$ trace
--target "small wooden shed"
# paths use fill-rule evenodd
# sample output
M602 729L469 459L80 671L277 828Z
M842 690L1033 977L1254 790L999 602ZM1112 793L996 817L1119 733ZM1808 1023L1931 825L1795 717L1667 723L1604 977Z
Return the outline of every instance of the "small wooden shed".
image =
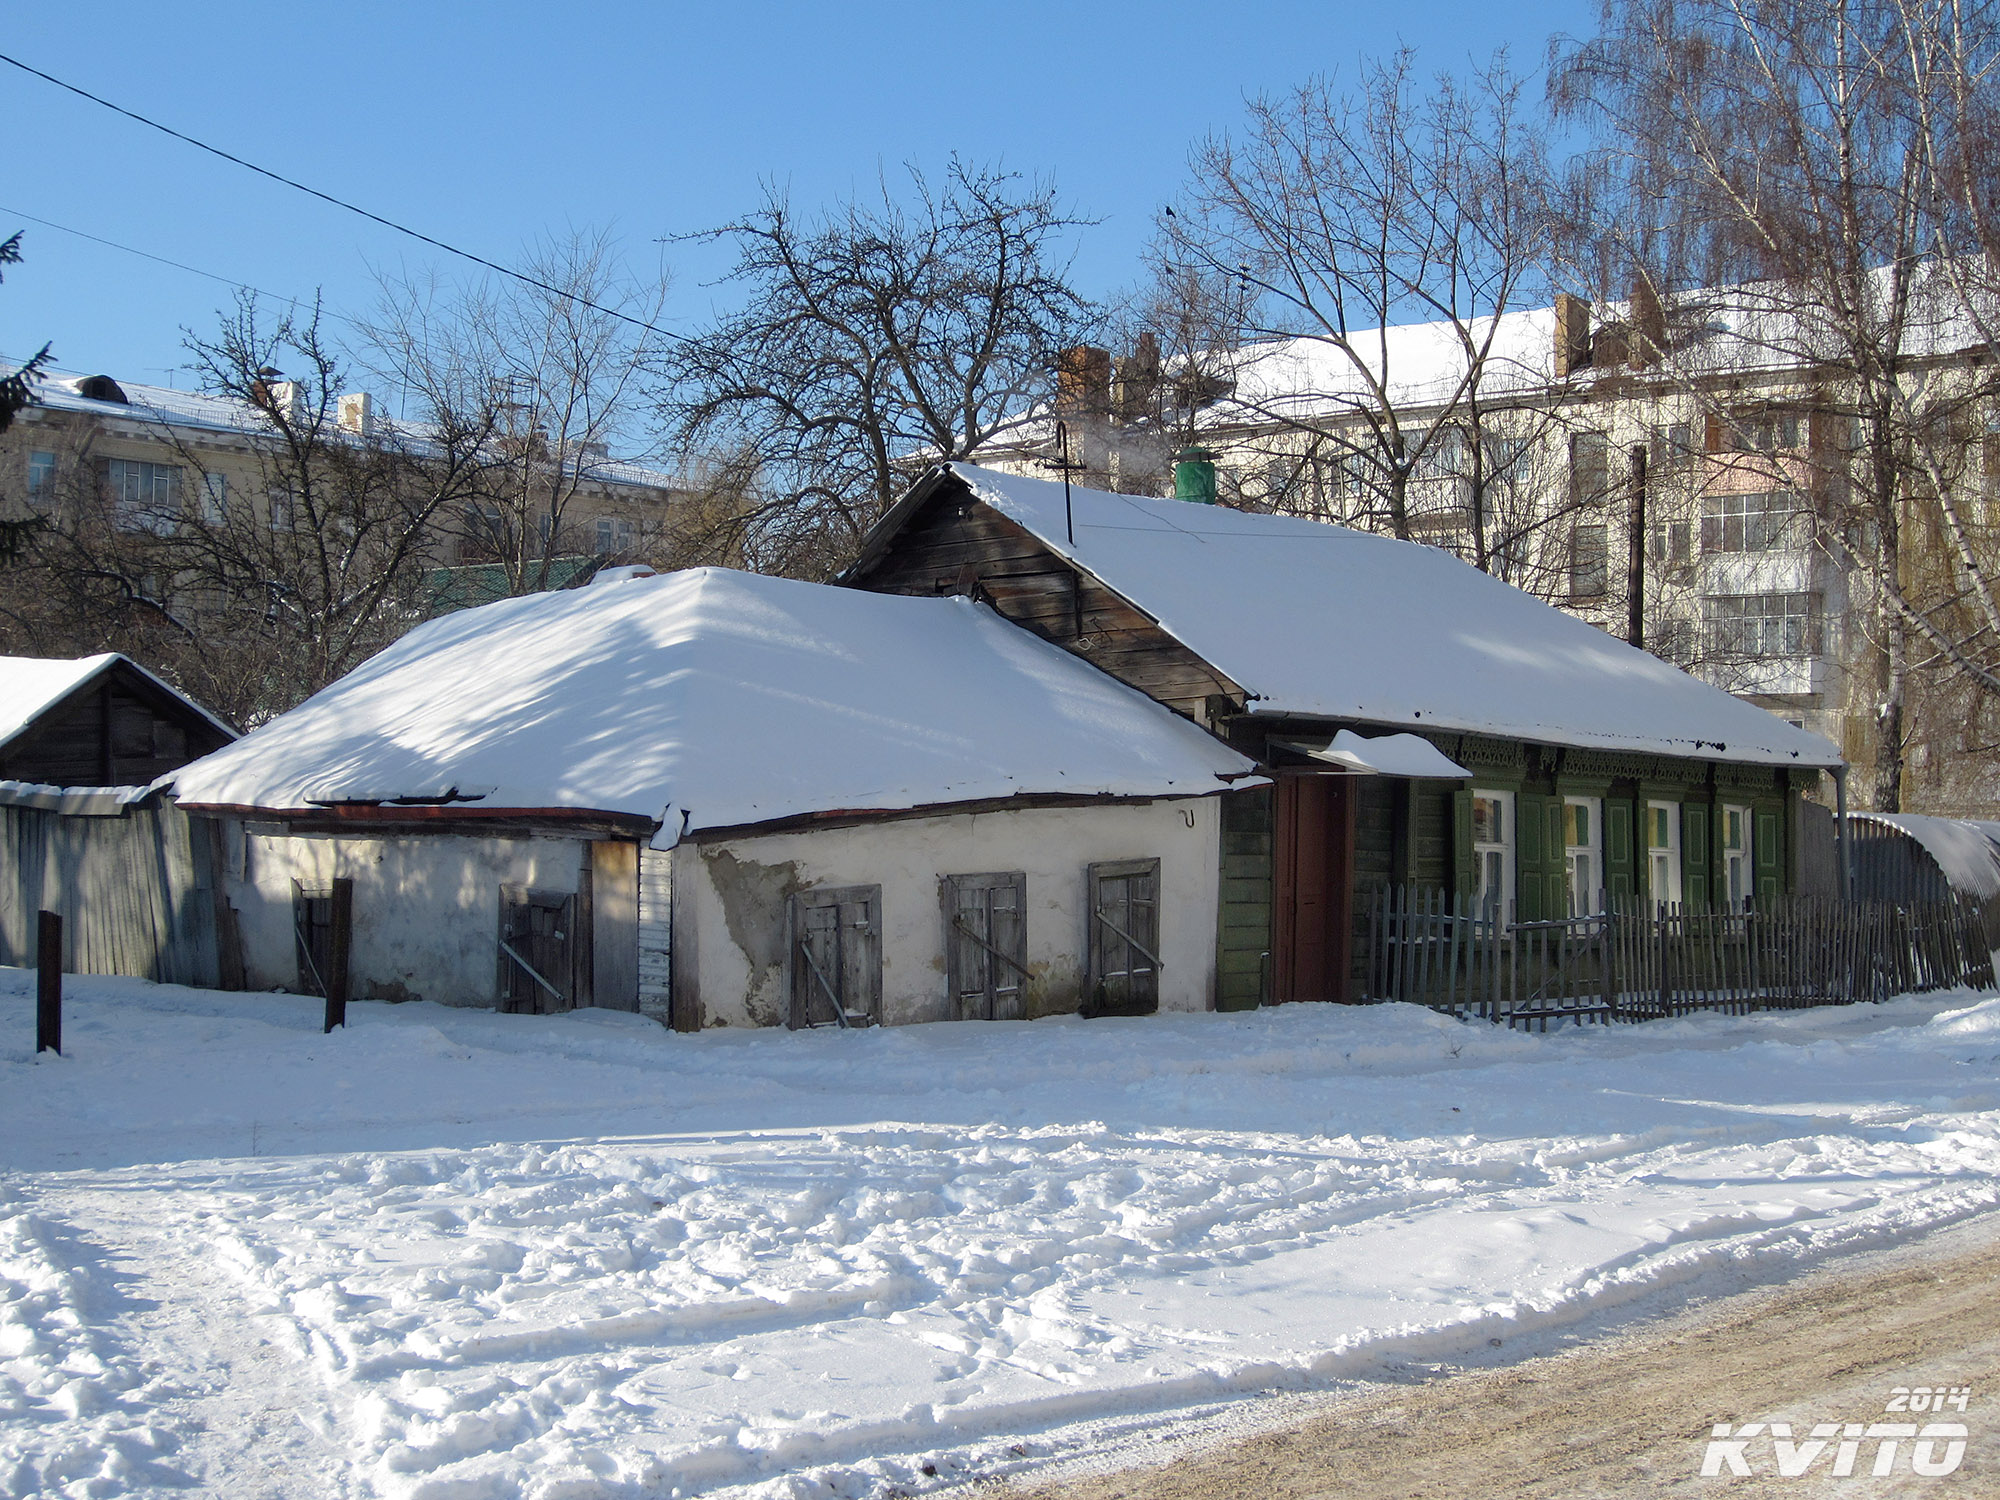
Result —
M2000 822L1919 815L1864 812L1848 815L1855 897L1903 903L1964 900L1979 908L1989 950L2000 950Z
M0 780L50 786L142 786L237 739L236 732L202 706L121 654L108 653L79 659L0 657Z

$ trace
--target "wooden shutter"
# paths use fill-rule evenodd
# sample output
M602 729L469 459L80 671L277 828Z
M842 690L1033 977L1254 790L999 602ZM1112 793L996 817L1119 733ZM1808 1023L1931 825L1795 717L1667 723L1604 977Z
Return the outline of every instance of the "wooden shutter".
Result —
M323 996L326 992L326 978L331 968L332 895L327 889L309 889L294 880L294 919L298 993Z
M1544 807L1545 855L1543 874L1545 913L1549 919L1563 919L1570 914L1568 885L1567 844L1564 822L1565 804L1561 794L1546 799Z
M992 874L946 875L941 880L946 966L954 1016L968 1020L1016 1020L1025 1018L1026 949L1025 918L1025 875L1022 871Z
M1702 803L1682 803L1682 877L1684 902L1689 910L1706 910L1710 904L1712 873L1710 839L1710 808Z
M1760 904L1772 901L1785 892L1784 878L1783 807L1774 803L1758 803L1752 810L1753 824L1752 857L1756 881L1756 891Z
M880 891L879 885L816 889L795 894L787 907L790 936L790 1025L795 1028L831 1025L844 1027L879 1023L881 990Z
M1478 888L1473 842L1473 794L1470 787L1456 789L1452 795L1452 842L1451 853L1455 885L1459 895L1469 904Z
M1633 804L1628 801L1606 798L1603 806L1604 885L1613 903L1629 902L1634 893L1633 827Z
M1160 862L1156 859L1093 864L1087 869L1088 933L1085 1013L1095 1015L1139 1015L1158 1010L1159 984L1159 907Z
M1546 797L1522 792L1516 798L1515 857L1516 920L1527 922L1539 921L1550 915L1545 902L1546 834Z
M545 1014L569 1010L576 1004L579 937L577 930L578 900L573 893L534 890L518 886L502 886L500 898L497 1004L502 1011Z

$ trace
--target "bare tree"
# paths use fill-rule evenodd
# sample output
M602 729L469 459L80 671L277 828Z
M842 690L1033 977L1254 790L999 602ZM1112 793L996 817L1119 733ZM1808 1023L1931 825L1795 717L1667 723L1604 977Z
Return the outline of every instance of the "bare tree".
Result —
M706 236L734 243L738 260L727 281L744 292L744 305L669 352L664 364L672 386L663 410L678 444L691 453L713 448L756 457L763 502L748 522L751 548L770 569L818 577L839 568L918 468L937 459L965 456L1017 424L1050 388L1058 353L1078 341L1094 310L1070 285L1060 254L1065 235L1084 222L1061 207L1054 186L954 159L937 185L912 167L905 195L882 185L879 201L849 202L815 217L802 217L774 190L759 210Z
M657 327L669 287L668 277L636 278L621 269L605 234L577 234L540 246L521 267L531 283L509 277L456 286L433 277L384 279L378 312L362 323L357 355L382 384L401 393L409 462L420 469L468 465L471 484L461 503L437 514L435 524L454 560L494 565L507 593L535 592L565 582L580 563L645 561L663 567L713 559L723 518L738 507L714 485L739 471L727 464L702 465L702 482L692 486L688 503L633 514L630 537L606 551L592 532L591 502L613 491L621 473L610 454L638 450L639 422L649 409L649 380L668 343Z
M1874 806L1895 811L1902 802L1913 675L1926 675L2000 698L2000 609L1989 543L1971 506L1999 383L1990 353L2000 332L2000 210L1994 71L2000 60L2000 18L1989 5L1929 0L1613 0L1596 38L1562 51L1553 88L1558 109L1602 133L1575 178L1590 253L1599 267L1629 269L1660 307L1670 369L1703 403L1723 489L1760 481L1795 495L1813 544L1844 563L1867 598L1849 619L1874 655ZM1778 395L1746 407L1727 382L1759 371ZM1789 416L1794 441L1770 444L1756 431Z
M212 337L188 332L185 345L204 389L255 412L259 425L225 471L215 450L194 448L184 428L162 424L160 434L182 460L178 468L149 468L146 483L136 486L87 452L95 427L73 426L57 471L67 477L40 517L1 608L15 631L51 650L124 649L162 670L226 716L246 726L283 710L356 666L421 618L423 573L434 564L434 519L464 496L472 466L414 465L392 435L369 435L340 422L345 367L322 334L318 309L267 320L254 297L245 292Z
M1543 300L1548 178L1544 143L1503 54L1465 78L1440 76L1421 89L1413 53L1363 65L1357 90L1342 93L1327 79L1252 103L1249 127L1240 137L1214 136L1197 147L1184 203L1164 214L1158 258L1180 324L1211 324L1212 349L1232 350L1233 390L1207 414L1207 424L1290 435L1293 472L1266 486L1280 494L1305 493L1327 518L1456 546L1483 570L1521 573L1553 518L1540 504L1519 508L1526 472L1560 418L1541 401L1547 371L1504 341L1505 315ZM1425 507L1447 497L1448 529L1426 521ZM1212 314L1186 316L1190 295Z

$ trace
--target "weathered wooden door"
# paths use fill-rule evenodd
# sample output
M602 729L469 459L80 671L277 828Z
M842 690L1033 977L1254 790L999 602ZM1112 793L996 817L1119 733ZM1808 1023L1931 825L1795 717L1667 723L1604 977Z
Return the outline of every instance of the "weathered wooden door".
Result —
M1094 864L1088 867L1087 879L1089 910L1088 966L1085 1013L1092 1015L1140 1015L1158 1010L1160 968L1160 865L1157 859Z
M817 889L796 894L790 899L791 972L789 1025L795 1029L831 1025L845 1026L879 1024L881 987L880 886Z
M941 885L948 977L955 1013L958 1019L1016 1020L1025 1018L1026 945L1025 938L1025 873L1007 873L944 876Z
M1306 773L1277 778L1274 892L1273 998L1282 1001L1343 1001L1349 998L1353 891L1353 794L1347 778Z
M499 1007L502 1011L541 1014L570 1010L575 1006L577 993L578 901L574 894L502 887L500 916Z

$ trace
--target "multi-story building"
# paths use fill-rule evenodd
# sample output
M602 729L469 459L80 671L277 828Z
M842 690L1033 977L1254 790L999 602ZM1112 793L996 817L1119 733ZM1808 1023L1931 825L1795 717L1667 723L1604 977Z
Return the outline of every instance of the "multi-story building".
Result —
M1585 301L1559 296L1554 306L1508 313L1495 322L1418 324L1352 335L1344 349L1311 339L1249 345L1187 378L1146 345L1125 359L1083 349L1066 355L1052 422L980 462L1029 474L1055 470L1054 417L1064 420L1069 471L1082 483L1146 494L1177 493L1387 532L1440 546L1837 744L1858 767L1875 761L1883 671L1879 597L1841 491L1854 441L1851 421L1837 414L1824 373L1717 324L1666 353L1663 322L1618 304L1596 323ZM2000 705L1939 678L1916 679L1904 725L1903 808L1990 817L2000 802ZM1994 440L1972 432L1960 467L1976 544L2000 540L1987 526ZM1938 567L1944 541L1915 517L1903 529L1902 579ZM1927 357L1946 381L1978 352L1943 347ZM1854 782L1866 805L1868 776Z
M248 521L278 533L303 525L286 473L298 460L285 454L273 413L311 423L304 387L273 378L266 405L95 376L51 375L34 383L34 401L0 440L0 520L95 509L113 531L156 535L182 528ZM657 560L683 494L671 475L612 458L603 443L578 443L570 453L548 453L546 440L531 432L512 438L503 429L484 443L490 481L462 484L463 493L437 514L427 556L436 567L493 566L502 552L543 564L552 587L590 565ZM408 456L418 466L439 447L428 432L381 415L369 393L342 394L329 412L332 430L319 435L321 446ZM532 470L560 476L536 489L519 478Z

